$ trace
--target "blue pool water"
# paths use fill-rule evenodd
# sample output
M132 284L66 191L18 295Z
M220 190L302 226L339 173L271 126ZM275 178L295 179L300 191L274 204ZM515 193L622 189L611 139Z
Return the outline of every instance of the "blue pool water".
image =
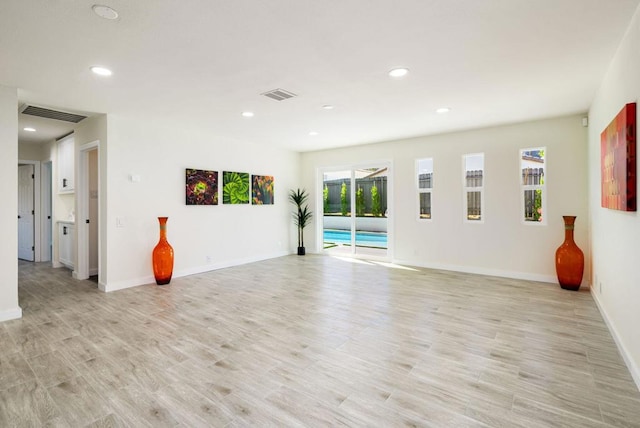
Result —
M383 248L387 248L387 233L363 232L356 232L356 245ZM345 244L351 244L351 233L347 230L342 230L324 229L324 243Z

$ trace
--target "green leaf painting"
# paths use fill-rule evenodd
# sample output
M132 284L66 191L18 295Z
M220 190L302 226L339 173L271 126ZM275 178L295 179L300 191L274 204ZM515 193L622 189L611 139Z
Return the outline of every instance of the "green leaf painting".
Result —
M249 174L247 173L232 172L224 171L223 174L223 204L248 204L250 199L249 188Z

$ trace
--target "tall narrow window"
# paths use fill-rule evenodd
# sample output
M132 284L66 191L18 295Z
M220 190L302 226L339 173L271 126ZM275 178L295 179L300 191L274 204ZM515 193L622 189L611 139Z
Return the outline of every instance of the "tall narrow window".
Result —
M477 154L468 154L463 156L464 172L463 180L464 186L464 208L465 220L471 222L483 222L484 204L483 186L484 180L484 153Z
M417 159L417 177L418 199L419 208L418 219L432 219L432 200L433 178L433 158Z
M523 209L522 214L524 222L534 222L540 224L546 224L544 215L546 194L545 187L545 147L522 149L520 152L520 163L521 177L520 182L521 186L522 204Z

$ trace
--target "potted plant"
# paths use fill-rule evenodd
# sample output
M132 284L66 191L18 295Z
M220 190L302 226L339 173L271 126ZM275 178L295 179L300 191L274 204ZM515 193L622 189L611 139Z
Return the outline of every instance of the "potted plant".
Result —
M305 255L305 251L303 235L303 230L309 223L312 217L312 213L307 204L308 194L305 189L298 189L296 190L290 190L289 197L290 202L296 206L296 210L292 214L294 220L294 224L297 226L298 236L298 242L297 255Z

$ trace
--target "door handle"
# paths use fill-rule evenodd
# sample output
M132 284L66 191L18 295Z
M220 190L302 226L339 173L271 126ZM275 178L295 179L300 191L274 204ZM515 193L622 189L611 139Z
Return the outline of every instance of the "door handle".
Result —
M18 219L22 218L20 217L22 216L18 215Z
M67 235L67 227L65 226L63 226L63 235Z

